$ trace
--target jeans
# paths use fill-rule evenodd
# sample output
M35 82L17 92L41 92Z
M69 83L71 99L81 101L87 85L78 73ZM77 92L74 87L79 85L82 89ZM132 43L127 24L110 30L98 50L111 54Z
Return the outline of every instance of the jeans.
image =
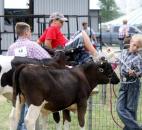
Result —
M24 122L24 119L28 110L28 105L26 104L24 104L22 108L22 109L19 122L18 125L17 130L27 130Z
M119 43L120 45L120 50L123 50L124 46L124 41L122 40L121 39Z
M140 93L140 83L139 79L135 79L137 80L135 82L126 84L127 83L121 83L121 86L119 91L119 95L117 103L117 112L121 120L124 124L125 126L123 130L142 130L142 129L138 124L136 120L137 118L137 114L136 116L138 105L138 101Z

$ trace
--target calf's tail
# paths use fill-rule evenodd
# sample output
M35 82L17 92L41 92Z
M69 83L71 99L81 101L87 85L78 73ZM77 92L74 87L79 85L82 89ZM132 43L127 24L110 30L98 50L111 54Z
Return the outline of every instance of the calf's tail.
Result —
M17 96L21 94L21 91L19 83L19 77L20 73L22 70L22 69L27 65L23 64L19 66L18 66L14 72L13 77L13 101L12 99L13 103L13 107L14 105L15 107L16 101Z

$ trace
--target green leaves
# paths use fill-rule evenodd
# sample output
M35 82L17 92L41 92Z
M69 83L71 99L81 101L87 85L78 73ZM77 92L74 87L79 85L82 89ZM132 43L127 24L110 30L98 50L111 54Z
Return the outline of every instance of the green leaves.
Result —
M102 18L102 22L106 22L114 19L120 16L121 14L119 11L119 9L116 4L114 0L99 0L100 2L101 14Z

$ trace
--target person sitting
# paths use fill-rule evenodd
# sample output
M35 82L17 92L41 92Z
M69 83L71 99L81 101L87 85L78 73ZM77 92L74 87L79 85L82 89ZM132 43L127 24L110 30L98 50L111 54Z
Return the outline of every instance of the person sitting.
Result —
M98 49L98 44L95 31L91 28L89 27L87 22L85 21L83 22L82 23L82 27L83 29L81 30L84 30L90 38L91 42L96 49Z
M43 33L37 41L40 44L45 43L43 44L49 48L58 48L56 47L61 46L66 49L71 49L71 48L75 49L78 48L82 51L79 51L78 55L75 56L75 61L76 59L78 63L81 64L93 58L91 57L97 57L97 52L96 50L91 43L90 39L85 31L79 31L74 34L69 41L66 37L65 37L61 31L61 29L63 26L64 22L68 21L66 20L68 19L64 17L64 15L58 12L56 12L51 14L49 20L50 18L50 23L49 27L47 27Z

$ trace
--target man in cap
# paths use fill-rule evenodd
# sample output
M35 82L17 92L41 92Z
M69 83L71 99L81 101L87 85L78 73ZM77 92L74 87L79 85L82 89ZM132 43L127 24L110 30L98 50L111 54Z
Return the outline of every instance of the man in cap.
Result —
M88 22L84 21L83 23L82 21L82 26L83 30L87 33L90 38L91 42L95 48L99 49L99 47L97 47L98 45L95 31L90 27L88 26Z
M67 17L66 19L63 14L57 12L52 14L51 14L49 19L50 19L49 25L38 40L37 41L39 44L44 43L44 45L48 47L49 48L57 48L59 46L65 47L66 49L77 48L82 48L83 52L76 61L83 63L85 61L89 60L91 56L95 57L97 56L97 54L96 50L91 43L89 37L85 31L79 31L73 35L71 39L69 40L67 39L61 31L61 29L63 25L63 23L67 21ZM91 55L90 54L91 52Z

